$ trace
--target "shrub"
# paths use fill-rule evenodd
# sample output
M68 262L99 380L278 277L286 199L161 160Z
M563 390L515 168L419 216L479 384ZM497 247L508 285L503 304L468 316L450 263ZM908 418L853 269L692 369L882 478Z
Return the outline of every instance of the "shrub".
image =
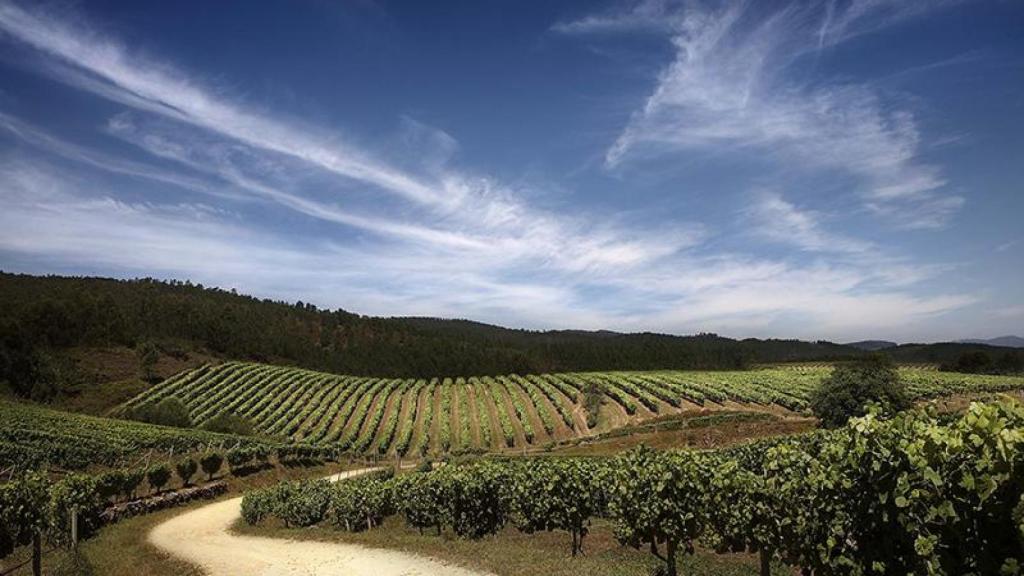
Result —
M151 342L144 342L138 346L136 351L138 355L143 374L142 378L147 382L153 383L159 380L159 376L155 373L155 368L159 358L159 349Z
M15 547L29 543L34 536L44 530L47 524L47 509L48 487L46 476L38 471L20 476L0 485L0 559L12 553Z
M239 415L231 413L221 413L203 424L202 428L208 431L229 434L244 436L249 436L253 434L253 427L251 422L247 419Z
M281 486L282 494L276 508L276 515L284 522L286 526L305 527L317 524L325 518L332 499L332 488L331 483L325 480L318 480L287 483Z
M172 476L172 472L170 468L167 464L160 464L150 467L146 474L148 482L152 490L159 492L165 486Z
M384 475L374 474L338 483L332 487L330 506L334 524L349 531L357 531L371 528L379 524L384 517L391 513L392 509L391 485Z
M825 427L834 428L845 425L849 418L866 414L868 405L873 404L878 406L883 414L892 414L910 407L911 401L904 384L900 380L899 374L889 357L882 355L874 355L853 363L836 366L829 377L824 380L819 388L812 393L809 404L813 412Z
M96 477L97 491L102 499L109 502L116 500L117 496L122 493L122 490L125 483L125 473L121 471L112 471L101 474Z
M104 504L95 479L85 474L72 474L53 485L50 491L51 527L49 538L51 542L62 545L70 544L71 528L71 513L78 513L78 535L80 539L89 537L101 526L100 515Z
M251 451L245 448L235 448L227 451L225 455L225 459L228 463L232 471L236 472L241 469L247 467L252 459L252 455Z
M586 415L588 428L593 428L597 426L598 422L599 412L603 397L603 393L599 385L594 380L587 383L583 395L583 399Z
M509 516L519 530L529 533L545 530L565 530L571 534L571 552L574 557L583 552L583 538L589 533L590 518L598 511L600 503L594 479L598 474L597 466L587 460L563 460L547 461L539 459L517 469L504 487L505 505L509 512Z
M121 476L123 483L121 489L122 494L127 498L133 498L139 485L140 485L145 476L145 472L142 470L127 470Z
M219 471L223 463L224 459L222 455L216 452L209 452L201 456L200 461L200 466L204 472L208 475L208 480L212 480L213 476Z
M175 467L178 477L181 479L183 486L187 486L191 483L191 479L196 473L198 469L198 465L195 460L187 456L186 458L178 462Z
M666 574L672 576L677 574L676 560L678 552L693 553L693 543L702 535L707 521L703 499L708 476L702 455L692 452L683 452L673 455L655 452L642 446L617 458L609 471L610 491L609 511L615 522L615 535L620 542L637 548L647 543L655 555L664 559ZM663 558L656 550L660 542L666 544Z
M258 524L265 518L273 514L275 503L277 499L277 487L273 487L267 489L250 491L244 495L241 505L241 515L243 519L247 524L252 525Z
M267 464L269 459L270 451L264 447L240 447L229 450L225 455L225 459L229 465L232 473L237 475L247 471L255 470Z
M128 414L131 419L154 424L182 428L189 428L193 426L187 406L179 399L172 396L161 401L155 405L146 405L136 408Z

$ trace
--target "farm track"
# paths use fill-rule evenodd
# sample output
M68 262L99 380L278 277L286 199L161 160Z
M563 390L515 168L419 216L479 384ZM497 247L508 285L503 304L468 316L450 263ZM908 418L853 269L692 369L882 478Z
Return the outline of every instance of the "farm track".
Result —
M240 517L241 496L198 508L175 517L155 527L149 534L149 542L161 550L198 566L209 576L234 576L240 574L259 576L320 576L344 574L348 576L476 576L482 573L444 564L433 559L401 552L341 543L287 540L234 534L230 529ZM333 475L331 481L342 480L369 472L374 469L360 469Z

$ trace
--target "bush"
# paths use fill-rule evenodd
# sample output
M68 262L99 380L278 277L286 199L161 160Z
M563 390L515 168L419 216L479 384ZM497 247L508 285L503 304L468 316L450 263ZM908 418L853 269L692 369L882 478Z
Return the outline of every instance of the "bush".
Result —
M146 474L141 470L128 470L123 473L121 477L123 482L122 484L121 491L125 498L133 498L138 487L141 483Z
M146 382L153 383L159 380L159 376L155 372L156 365L159 359L159 349L151 342L145 342L137 346L136 351L139 357L140 363L142 370L142 377Z
M244 436L249 436L253 434L253 427L251 422L247 419L239 415L230 413L221 413L203 424L202 428L207 431Z
M216 452L209 452L200 457L200 466L204 472L208 475L208 480L212 480L213 476L220 470L224 460L223 456Z
M588 382L583 393L583 400L587 421L588 428L593 428L597 426L598 422L599 412L603 397L603 393L597 382Z
M170 468L167 464L159 464L151 467L146 474L148 482L152 490L159 492L165 486L172 476L172 472Z
M836 366L829 377L824 380L819 388L812 393L809 404L813 412L826 428L835 428L845 425L849 418L866 414L868 405L873 404L878 406L883 414L892 414L911 407L910 397L891 359L883 355L874 355L852 363Z
M124 472L118 471L112 471L101 474L96 477L97 491L102 499L108 502L112 502L116 500L117 496L122 493L122 490L125 483Z
M391 513L393 508L391 486L385 474L373 474L337 483L333 486L330 504L331 515L335 526L351 531L370 529L379 524L383 518Z
M85 474L72 474L55 483L50 490L51 527L49 538L51 542L61 545L70 544L71 528L71 515L74 511L78 516L78 539L88 538L98 530L101 524L100 517L104 504L95 479Z
M179 399L175 397L169 397L154 405L145 405L136 408L129 413L129 419L160 425L182 428L189 428L193 426L187 406Z
M251 491L245 494L241 504L241 516L248 525L255 525L261 522L265 518L273 514L277 496L276 487L267 489Z
M10 481L0 485L0 559L12 553L16 547L29 543L34 535L44 530L48 522L47 514L48 484L45 474L39 472L34 472L15 477Z
M325 480L291 482L281 486L283 492L276 511L277 516L289 527L306 527L320 523L326 516L331 503L333 490L331 483Z
M196 473L198 469L198 465L194 459L190 458L185 458L177 463L175 467L178 477L181 479L183 486L187 486L191 483L191 479Z

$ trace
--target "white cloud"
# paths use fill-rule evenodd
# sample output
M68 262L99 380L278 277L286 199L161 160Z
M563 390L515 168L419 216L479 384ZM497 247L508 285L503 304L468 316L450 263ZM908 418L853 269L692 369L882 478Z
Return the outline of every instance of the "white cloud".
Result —
M825 35L837 42L875 26L924 10L920 6L912 10L891 2L856 2L841 9L829 3L823 17L821 6L789 5L767 15L742 2L730 2L718 11L707 11L692 5L674 15L678 24L671 38L676 50L675 60L661 73L654 91L606 153L606 164L614 169L634 157L691 151L728 151L771 156L791 170L830 172L853 176L866 207L906 228L938 228L946 224L965 200L940 192L946 182L938 168L918 160L921 136L911 112L891 107L868 84L794 81L815 64L807 55Z
M1018 305L1016 306L1012 306L996 310L992 314L998 317L1014 319L1017 318L1024 318L1024 305Z
M658 31L663 32L670 31L673 26L672 14L678 6L679 2L668 0L641 0L630 5L618 6L604 13L588 15L576 20L558 23L552 26L552 31L569 35Z
M503 183L450 167L458 145L451 135L406 119L402 136L419 162L380 157L323 128L244 104L160 61L142 56L68 19L29 11L0 0L0 31L46 55L46 74L134 111L108 121L106 133L139 148L163 166L172 161L181 170L158 170L147 164L123 161L61 140L7 116L0 116L1 127L48 153L136 179L148 178L206 194L217 207L244 200L273 203L318 224L338 224L370 238L341 242L340 234L298 233L282 236L272 227L205 204L166 198L126 202L124 190L101 187L86 175L73 174L33 158L0 157L0 251L88 268L189 278L208 284L229 285L259 295L303 300L370 313L456 316L541 328L566 327L692 331L757 324L791 335L836 337L869 325L908 326L969 305L974 298L963 294L916 295L910 288L944 270L876 256L872 244L828 230L821 214L768 194L748 215L764 236L810 253L842 256L831 262L712 253L705 243L716 231L697 224L653 217L632 225L609 215L555 213L532 205ZM732 102L732 90L747 78L745 56L757 56L750 48L727 62L721 94L708 93L703 108L756 106L779 115L753 130L742 126L697 124L697 142L726 141L742 147L752 134L765 145L787 144L787 129L829 143L812 125L816 118L784 107L766 107L762 93L752 88L745 104ZM634 154L646 122L661 112L653 108L634 119L637 139L622 151ZM836 153L877 168L887 163L853 147ZM881 207L918 193L892 188L879 201ZM899 176L913 172L912 153L891 170ZM710 18L699 24L730 33L728 23ZM891 142L886 128L869 128L883 144ZM924 188L937 175L919 166ZM893 177L884 183L906 185L908 180ZM679 147L678 134L664 137ZM698 74L709 90L717 87Z
M0 29L22 42L56 59L59 66L51 68L61 79L106 98L228 136L251 146L295 157L347 178L366 183L421 203L442 203L446 200L428 185L373 158L334 137L329 137L313 126L295 126L229 101L169 65L131 53L116 42L97 33L58 18L24 10L10 1L0 4Z
M504 258L569 272L617 269L645 263L694 245L700 227L679 225L680 232L666 234L659 230L641 233L607 227L593 231L583 218L568 218L531 208L503 186L489 179L443 169L444 157L436 159L426 174L412 174L347 143L344 139L313 126L239 104L165 63L136 54L109 38L62 17L25 10L12 2L0 2L0 30L50 57L48 70L58 79L102 97L201 130L192 132L176 143L161 133L131 133L128 140L161 157L170 158L310 216L411 241L430 242L482 252L472 257ZM255 174L252 168L279 165L282 158L335 177L335 186L351 190L349 196L367 193L367 189L383 191L410 205L391 212L409 214L417 223L404 222L392 215L368 214L339 208L336 202L316 201L267 182L264 174ZM233 163L224 151L241 149L254 163L245 166ZM450 151L455 143L449 136L434 131L432 143ZM116 134L122 126L116 120L111 124Z
M1018 245L1021 243L1021 239L1013 239L1015 240L1008 241L998 245L995 249L996 252L1005 252Z
M783 198L779 193L763 192L755 195L750 206L743 211L747 218L752 223L756 234L776 242L792 245L802 250L816 252L830 252L863 254L876 248L870 243L828 231L821 225L822 215L812 211L800 209Z
M439 251L427 245L338 245L332 242L280 236L200 204L124 202L109 194L95 195L93 183L23 157L0 162L0 199L6 208L0 215L0 252L39 256L47 261L101 268L123 274L187 278L207 284L235 287L262 296L309 301L380 315L434 315L471 318L538 328L572 327L683 332L714 330L745 335L763 325L763 334L838 338L903 329L972 304L977 299L964 293L921 297L904 291L900 274L876 263L806 264L728 255L675 257L638 267L627 274L550 275L513 267L494 253ZM600 290L610 301L604 303L583 297L581 290ZM907 267L912 283L930 277L928 271Z

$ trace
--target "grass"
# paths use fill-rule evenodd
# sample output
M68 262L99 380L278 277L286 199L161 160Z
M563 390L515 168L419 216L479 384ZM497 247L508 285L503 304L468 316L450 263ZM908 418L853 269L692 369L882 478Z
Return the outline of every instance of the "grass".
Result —
M444 562L503 576L564 576L585 574L589 576L647 576L661 563L648 552L622 546L615 540L610 524L603 520L596 520L584 544L584 555L574 558L570 555L569 536L566 532L543 532L527 535L510 527L493 536L474 541L456 538L447 533L440 535L427 530L422 536L416 529L407 527L401 517L390 517L379 527L366 532L348 533L325 525L304 529L287 529L272 520L254 528L240 521L233 527L237 533L269 537L349 543L376 548L386 548L435 558ZM744 554L718 554L699 550L692 556L683 556L679 562L680 573L695 576L746 576L758 574L757 557ZM773 567L773 574L790 576L792 572L783 565Z
M105 415L112 408L149 389L153 385L142 380L143 371L138 353L135 349L122 346L106 347L76 347L57 352L58 358L62 368L68 375L61 394L54 401L53 408L93 415ZM188 369L194 368L206 362L218 362L217 358L200 351L190 351L176 356L161 353L153 370L156 376L163 379Z
M810 418L779 418L763 413L737 412L691 416L680 414L648 421L628 428L627 432L620 433L618 429L594 438L585 438L560 445L551 450L552 454L562 456L611 456L642 445L657 449L706 448L718 448L731 446L752 440L772 436L795 434L813 430L816 422Z

